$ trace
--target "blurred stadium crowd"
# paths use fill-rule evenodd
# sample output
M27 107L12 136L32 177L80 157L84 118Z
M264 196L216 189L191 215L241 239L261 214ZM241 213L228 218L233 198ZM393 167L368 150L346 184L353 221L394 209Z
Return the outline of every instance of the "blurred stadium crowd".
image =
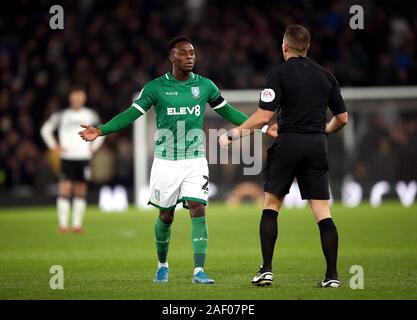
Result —
M266 71L273 65L282 62L281 38L286 25L293 23L305 24L312 33L310 56L334 73L342 86L417 85L417 2L413 1L264 1L259 2L210 0L164 1L65 1L61 3L65 11L65 30L51 30L49 26L49 7L55 3L48 1L33 2L25 0L16 0L12 9L1 12L0 28L0 190L11 190L15 187L24 185L36 190L44 189L55 178L50 163L56 163L56 158L48 152L39 135L39 129L45 119L54 111L67 107L67 94L72 85L83 85L87 90L89 106L97 110L104 121L130 105L131 97L148 81L166 72L170 66L167 57L167 44L170 38L179 34L186 34L194 41L197 52L197 72L212 79L223 89L262 88ZM105 174L97 168L96 182L132 184L132 145L128 130L121 134L110 136L96 161L96 167L104 166L113 169ZM384 130L384 134L377 134L374 142L375 158L417 133L415 121L409 124L401 135L393 129L394 124L382 119L375 120L379 130ZM349 7L354 4L362 4L365 10L365 30L354 31L349 28ZM363 174L363 168L357 167L358 174Z

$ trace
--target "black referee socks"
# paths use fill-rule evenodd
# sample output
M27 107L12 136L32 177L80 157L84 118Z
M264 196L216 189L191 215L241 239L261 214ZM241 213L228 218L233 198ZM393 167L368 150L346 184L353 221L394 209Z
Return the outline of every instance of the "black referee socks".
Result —
M262 272L272 271L272 261L274 250L274 248L278 233L278 227L277 222L278 212L274 210L268 209L264 209L262 215L260 223L260 233L261 247L263 259L263 265Z
M338 242L338 233L335 225L332 218L327 218L318 222L318 226L320 231L321 242L322 248L326 261L327 266L326 275L326 279L338 279L337 266Z
M331 229L336 228L336 226L333 221L332 218L326 218L324 219L319 221L318 224L320 232Z
M261 247L263 259L263 265L262 272L272 271L272 261L275 244L278 234L278 212L270 209L264 209L262 215L260 223L260 233ZM337 230L332 218L327 218L318 222L320 233L322 249L325 257L327 266L326 275L326 279L338 279L337 266L338 242L338 235Z

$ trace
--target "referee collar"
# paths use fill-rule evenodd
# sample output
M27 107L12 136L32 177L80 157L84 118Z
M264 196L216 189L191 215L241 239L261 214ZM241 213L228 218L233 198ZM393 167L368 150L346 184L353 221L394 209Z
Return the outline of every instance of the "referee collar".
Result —
M291 60L299 60L297 59L305 60L309 58L307 56L303 56L299 55L300 56L293 56L287 59L287 62Z

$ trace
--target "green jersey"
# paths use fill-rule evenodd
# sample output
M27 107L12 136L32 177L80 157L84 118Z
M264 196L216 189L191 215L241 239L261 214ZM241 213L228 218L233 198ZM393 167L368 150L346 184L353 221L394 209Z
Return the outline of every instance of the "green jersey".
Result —
M245 114L234 108L222 97L220 91L212 81L191 72L187 81L178 81L170 72L147 83L142 90L138 97L128 109L120 113L104 124L98 126L103 136L122 130L131 124L153 106L156 116L157 131L155 137L155 157L168 160L175 160L199 158L204 156L204 134L203 130L205 109L207 102L220 116L236 125L240 125L248 118Z
M178 81L170 72L147 83L139 94L139 97L132 105L137 108L140 112L144 113L153 106L156 116L156 122L157 132L155 138L155 157L168 160L175 160L196 158L204 156L204 135L203 131L204 123L204 117L206 104L215 102L220 96L220 91L211 80L191 72L187 81Z

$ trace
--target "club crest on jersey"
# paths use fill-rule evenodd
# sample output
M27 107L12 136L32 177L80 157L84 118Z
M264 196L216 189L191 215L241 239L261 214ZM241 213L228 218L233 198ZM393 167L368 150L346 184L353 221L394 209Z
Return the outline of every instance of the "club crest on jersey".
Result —
M194 98L199 98L200 96L200 91L199 87L191 87L191 91Z
M160 201L160 191L157 189L154 190L155 194L155 199L158 201Z

